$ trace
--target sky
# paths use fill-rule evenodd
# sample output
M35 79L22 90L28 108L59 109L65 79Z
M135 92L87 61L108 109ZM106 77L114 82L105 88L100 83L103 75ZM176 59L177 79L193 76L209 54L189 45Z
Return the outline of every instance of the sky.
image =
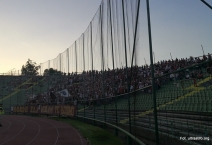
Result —
M62 0L64 1L53 0L0 0L0 73L5 73L13 69L21 70L22 65L24 65L29 58L39 64L55 58L59 53L63 52L75 42L81 35L85 31L96 12L102 0ZM205 53L212 53L212 11L199 0L150 0L150 11L151 17L152 37L153 49L156 61L163 59L169 59L171 54L173 58L179 57L177 58L202 55L202 45ZM141 8L139 16L143 17L141 24L144 26L142 31L146 31L139 37L147 39L148 38L146 17L146 5L145 0L141 0ZM141 46L148 48L148 43L144 42ZM212 0L205 0L210 4L212 5ZM147 62L149 62L147 55L146 57Z

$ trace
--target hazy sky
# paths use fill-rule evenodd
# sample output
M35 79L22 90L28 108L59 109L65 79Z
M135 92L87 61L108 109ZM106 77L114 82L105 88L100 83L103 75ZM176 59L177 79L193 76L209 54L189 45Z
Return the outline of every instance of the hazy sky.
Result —
M74 42L86 29L98 8L100 4L101 0L31 0L0 0L0 73L4 73L14 68L19 71L22 65L30 58L39 64L52 59L72 45ZM206 53L212 53L212 11L199 0L150 0L151 19L152 29L153 48L156 56L156 60L166 59L170 57L170 51L174 58L181 57L202 55L201 44L202 44ZM146 13L145 4L145 0L141 0L141 12ZM212 0L205 0L210 4L212 5Z

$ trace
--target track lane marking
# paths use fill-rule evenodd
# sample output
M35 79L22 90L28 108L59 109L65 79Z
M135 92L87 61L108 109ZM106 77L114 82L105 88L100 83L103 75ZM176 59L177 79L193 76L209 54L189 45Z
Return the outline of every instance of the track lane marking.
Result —
M24 130L26 125L25 125L23 121L19 120L17 121L20 121L23 125L23 127L21 131L9 139L2 143L0 145L2 145L11 140L18 135Z
M34 141L36 139L40 132L40 125L36 122L32 120L29 120L33 122L34 122L38 125L39 129L37 134L36 135L27 145L28 145Z
M5 131L10 128L12 123L8 120L6 119L1 119L3 120L7 120L7 122L10 122L9 126L4 130L1 132L0 133L0 134L4 132Z

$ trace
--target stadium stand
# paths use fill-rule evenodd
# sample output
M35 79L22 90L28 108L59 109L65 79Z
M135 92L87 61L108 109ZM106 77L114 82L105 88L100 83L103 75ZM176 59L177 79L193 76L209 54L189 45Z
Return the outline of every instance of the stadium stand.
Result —
M149 138L139 132L144 130L154 134L154 121L151 79L149 66L141 66L143 67L133 66L132 81L129 94L125 93L127 88L126 83L126 77L124 74L124 68L115 70L115 81L113 81L113 71L109 70L105 71L105 88L102 88L102 73L97 71L92 72L90 71L79 74L72 73L68 75L38 76L37 77L15 76L0 76L1 97L1 102L7 113L10 112L10 108L14 106L27 105L52 105L69 104L77 106L77 115L108 122L116 124L116 110L117 112L118 125L128 129L130 119L128 109L130 107L131 113L131 121L133 133L137 138ZM188 59L162 61L155 64L157 89L156 93L157 99L156 98L158 113L158 127L160 134L160 140L166 144L167 137L174 139L179 140L179 136L203 136L212 137L212 126L211 122L212 118L210 114L212 111L212 78L211 74L212 70L211 63L207 63L202 65L197 65L212 60L208 57L208 59L196 57L194 60L192 57ZM186 140L183 142L190 144L200 144L205 143L203 140L193 141ZM130 106L128 103L128 95L130 95ZM64 90L68 90L65 94L60 92L64 92ZM115 93L112 86L115 85ZM105 90L103 95L103 89Z

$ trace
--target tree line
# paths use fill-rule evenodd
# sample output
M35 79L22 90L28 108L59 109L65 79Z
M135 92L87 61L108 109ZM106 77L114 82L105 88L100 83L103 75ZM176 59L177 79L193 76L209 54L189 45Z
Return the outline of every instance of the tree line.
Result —
M41 66L36 64L36 62L35 62L30 59L29 58L25 65L22 65L21 74L25 76L36 76L40 73L38 72L41 67ZM44 75L45 76L50 75L48 76L56 75L60 75L64 74L60 71L55 70L57 69L50 68L49 69L45 69L44 72L43 76Z

